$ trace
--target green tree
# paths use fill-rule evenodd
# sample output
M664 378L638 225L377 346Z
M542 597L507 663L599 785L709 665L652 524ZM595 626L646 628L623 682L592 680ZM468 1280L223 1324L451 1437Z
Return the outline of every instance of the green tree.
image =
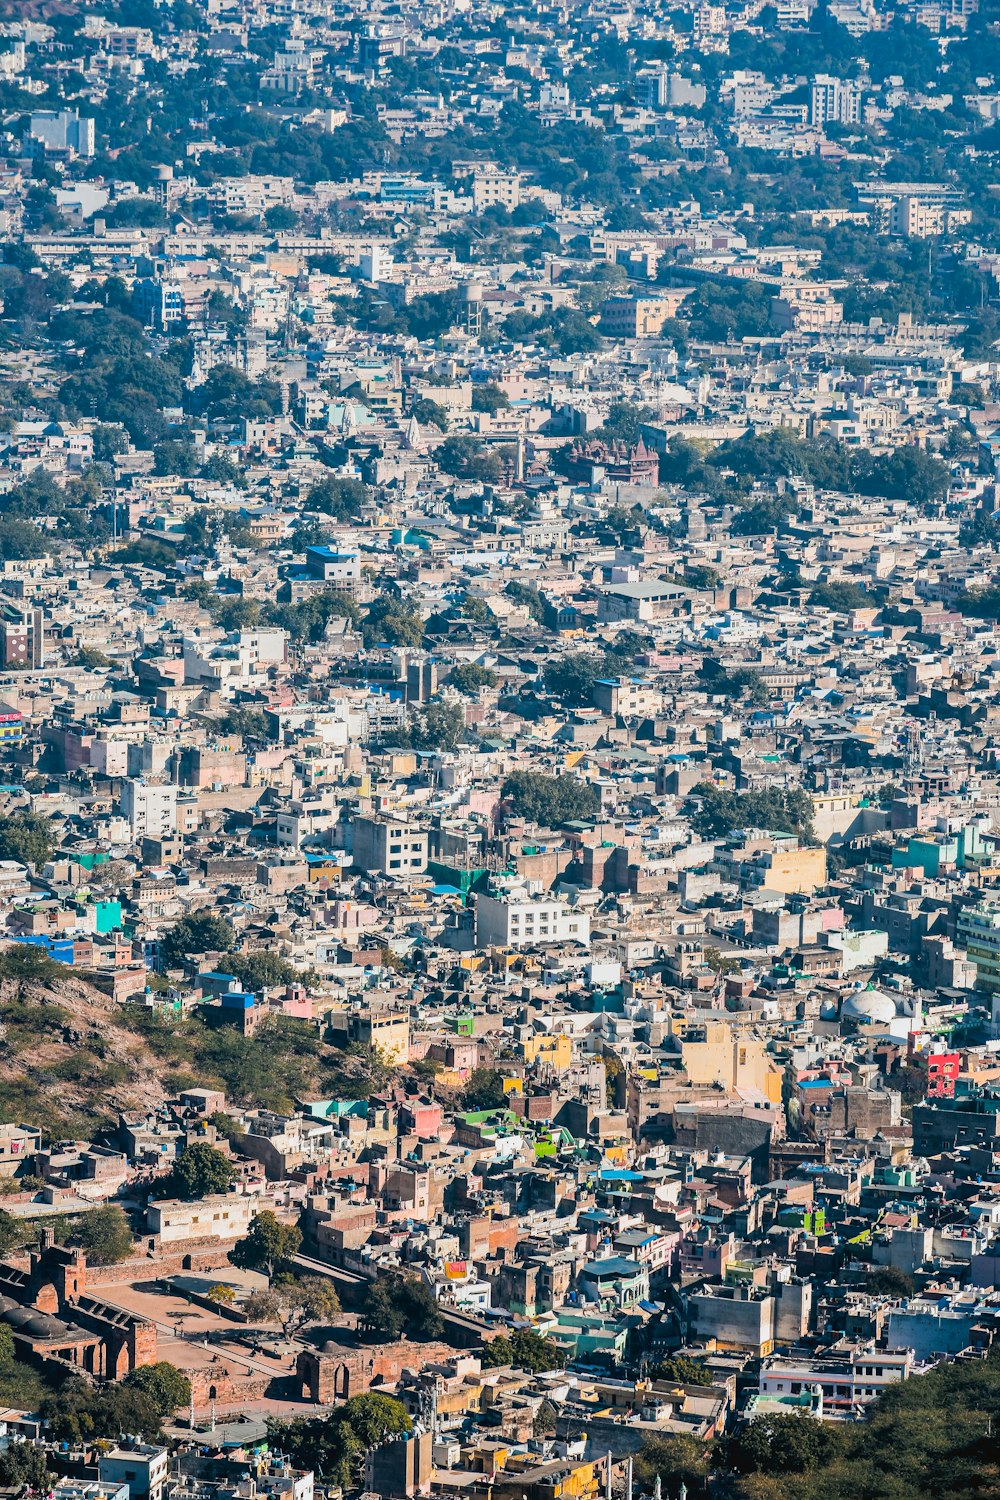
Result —
M815 606L843 612L859 609L875 607L876 602L866 590L859 585L849 582L817 583L809 594L809 602Z
M417 399L412 408L412 415L419 424L436 426L441 432L446 432L448 427L448 417L445 408L439 403L427 397Z
M384 643L399 646L419 647L422 643L424 634L423 621L415 609L409 602L390 595L384 595L372 603L362 623L362 632L365 645L370 649Z
M812 802L807 793L798 789L767 788L761 791L739 794L703 782L695 785L691 792L691 801L701 803L690 812L692 826L700 836L708 838L722 836L737 828L761 828L768 831L794 833L808 842L814 837L812 822Z
M228 955L225 968L249 991L258 992L270 987L288 985L296 979L297 972L292 964L280 954L272 950L258 949Z
M465 713L460 704L439 701L429 703L423 709L412 713L405 736L406 740L416 749L452 751L465 733Z
M160 1432L161 1417L157 1406L147 1393L123 1384L110 1386L99 1391L78 1381L72 1381L42 1401L39 1411L46 1424L48 1435L58 1441L83 1442L96 1438L110 1438L117 1441L122 1433L134 1433L147 1440L155 1439Z
M0 1208L0 1257L5 1256L22 1245L24 1233L24 1227L21 1221L6 1210Z
M72 1243L83 1249L89 1264L104 1266L116 1264L129 1258L134 1253L134 1241L127 1217L120 1206L109 1204L86 1213L79 1221L72 1236Z
M10 1442L8 1446L0 1452L0 1486L18 1490L39 1493L47 1493L51 1487L52 1476L48 1468L48 1455L45 1449L27 1440Z
M508 409L510 405L509 399L504 391L499 386L490 383L473 385L471 405L473 411L487 413L494 415L499 411Z
M199 456L197 448L192 443L182 440L170 439L156 444L153 450L153 471L155 475L166 476L191 477L197 474L199 469Z
M450 671L449 684L457 690L470 696L475 696L482 687L492 688L496 686L499 680L496 672L489 668L473 663L464 663L456 666Z
M371 1334L387 1339L397 1339L403 1335L419 1340L437 1337L443 1326L440 1310L432 1291L424 1282L413 1276L392 1272L377 1277L366 1290L361 1309L361 1321Z
M467 434L457 434L447 438L435 450L434 457L441 471L462 481L473 482L496 482L500 477L501 470L500 459L480 438Z
M51 543L47 535L30 521L4 515L0 520L0 560L7 561L27 560L44 556L49 551Z
M876 1269L868 1276L867 1289L871 1295L905 1298L912 1297L915 1291L915 1283L913 1277L895 1266L887 1265Z
M55 840L52 822L48 817L28 812L18 812L0 818L0 858L38 867L45 865L51 857L55 846Z
M161 1417L165 1417L189 1405L191 1397L191 1382L176 1366L167 1361L160 1361L134 1370L125 1378L124 1385L144 1393L153 1403Z
M699 1492L704 1489L709 1471L709 1450L707 1444L694 1437L683 1434L656 1434L645 1438L635 1461L635 1475L643 1490L651 1492L659 1475L665 1494L672 1495L683 1482L689 1489Z
M411 1418L400 1401L376 1392L370 1392L350 1399L327 1416L313 1419L298 1419L290 1423L268 1423L268 1435L274 1450L284 1452L295 1465L313 1469L326 1484L346 1489L355 1489L360 1479L366 1454L390 1438L407 1434L412 1430Z
M4 1324L0 1326L0 1368L7 1368L13 1363L15 1352L12 1333L8 1325Z
M484 1368L509 1366L535 1374L562 1368L565 1362L565 1354L556 1342L543 1336L533 1329L519 1329L509 1335L502 1335L483 1346L480 1358Z
M184 1200L194 1200L230 1191L234 1181L234 1169L228 1158L220 1151L206 1142L194 1142L183 1150L174 1164L169 1181L169 1194Z
M743 1474L799 1474L825 1470L843 1453L844 1441L841 1431L832 1424L818 1421L804 1413L763 1416L744 1426L728 1447L729 1462L736 1471Z
M678 1384L704 1386L712 1383L712 1379L703 1362L683 1355L675 1355L661 1362L655 1369L652 1376L655 1380L675 1382Z
M164 934L160 941L160 955L163 966L169 968L181 965L189 955L199 955L209 951L227 952L234 946L235 934L231 924L225 919L217 916L208 911L199 911L183 918Z
M293 1226L283 1225L271 1210L263 1210L255 1215L250 1224L248 1234L235 1245L231 1255L232 1262L242 1269L251 1269L265 1272L269 1276L273 1276L277 1267L297 1253L302 1239L300 1231Z
M476 1111L497 1109L506 1107L506 1098L503 1075L495 1069L480 1067L472 1071L463 1088L461 1096L462 1109Z
M508 802L516 815L544 826L553 827L566 822L591 819L597 816L600 809L600 797L595 788L570 775L552 776L536 772L517 771L510 774L503 784L501 795Z
M331 477L322 480L311 487L306 497L305 509L322 513L340 521L346 521L359 515L362 506L368 497L368 491L362 483L352 479Z

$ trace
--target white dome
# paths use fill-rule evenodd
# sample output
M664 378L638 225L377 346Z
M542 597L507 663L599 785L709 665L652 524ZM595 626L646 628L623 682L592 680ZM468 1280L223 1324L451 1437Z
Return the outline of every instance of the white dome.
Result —
M875 1024L888 1025L897 1019L897 1002L885 992L875 989L861 989L848 996L842 1007L842 1018L855 1020L860 1024Z

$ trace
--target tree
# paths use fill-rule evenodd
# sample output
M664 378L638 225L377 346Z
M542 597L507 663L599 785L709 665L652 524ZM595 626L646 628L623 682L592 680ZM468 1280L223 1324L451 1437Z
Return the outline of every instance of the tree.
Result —
M274 1289L268 1288L253 1291L243 1304L243 1310L249 1323L273 1323L279 1321L282 1309L282 1300Z
M341 1304L331 1281L320 1276L304 1277L280 1277L269 1289L254 1292L243 1305L246 1316L250 1321L271 1322L280 1321L285 1335L289 1336L309 1324L333 1317L341 1312Z
M503 1076L498 1070L487 1068L477 1068L472 1071L462 1091L461 1102L464 1109L477 1111L503 1108L507 1105Z
M905 1298L912 1297L915 1291L915 1283L913 1277L895 1266L887 1265L874 1270L869 1276L867 1286L871 1295Z
M490 383L473 385L471 405L473 411L495 415L499 411L508 409L510 405L509 399L504 391L497 385Z
M321 480L310 488L306 497L305 509L320 512L342 522L358 515L362 506L368 497L368 491L362 483L353 479L332 477Z
M51 1486L52 1477L47 1465L48 1454L44 1448L26 1440L10 1442L8 1446L0 1452L0 1487L47 1493Z
M13 1338L10 1328L3 1323L0 1327L0 1368L6 1368L13 1362L15 1353Z
M737 828L762 828L769 831L794 833L809 842L814 836L812 824L812 802L808 794L798 789L767 788L761 791L738 794L718 787L711 783L700 782L693 787L690 795L693 801L701 803L690 812L691 825L700 836L709 838L722 836Z
M370 1332L390 1341L405 1335L416 1340L437 1337L443 1326L439 1308L430 1288L416 1277L391 1272L378 1276L367 1288L361 1310L361 1321Z
M741 968L740 961L731 955L724 955L716 946L706 946L703 951L703 961L712 972L723 977L739 972Z
M384 595L372 603L362 623L362 633L365 645L368 649L384 644L400 646L418 647L422 644L424 633L423 622L418 612L409 602L390 595Z
M270 1278L281 1263L295 1255L300 1247L302 1238L300 1231L296 1227L281 1224L272 1210L264 1210L254 1215L247 1235L236 1243L231 1254L232 1262L242 1269L264 1271Z
M593 819L600 811L600 796L595 788L570 775L552 776L536 772L517 771L510 774L503 784L501 795L511 806L513 812L518 816L548 827L571 821Z
M229 1191L234 1183L234 1169L228 1158L220 1151L206 1142L195 1142L185 1148L175 1162L168 1182L169 1192L175 1197L190 1201Z
M18 812L0 818L0 859L38 867L45 865L51 857L55 846L53 824L49 818L29 812Z
M161 1416L155 1403L145 1391L132 1388L125 1384L111 1385L100 1391L91 1388L78 1381L71 1381L54 1394L47 1396L40 1406L40 1413L46 1424L48 1435L58 1441L83 1442L93 1438L111 1438L117 1441L122 1433L134 1433L145 1439L155 1439L160 1432Z
M44 556L49 551L50 541L46 534L38 527L29 521L9 516L0 517L0 560L7 561L26 560Z
M19 1250L24 1242L24 1224L12 1214L7 1214L6 1209L0 1209L0 1256L9 1256L11 1250Z
M729 1462L736 1471L743 1474L800 1474L827 1469L843 1451L843 1438L839 1429L803 1413L763 1416L746 1425L728 1447Z
M434 457L441 471L463 481L472 482L494 482L499 479L501 471L500 459L480 438L467 434L457 434L447 438L435 450Z
M565 1362L565 1356L558 1344L540 1334L535 1329L519 1329L509 1335L502 1335L484 1345L480 1358L484 1369L508 1366L535 1374L562 1368Z
M72 1235L72 1242L84 1250L89 1264L104 1266L116 1264L130 1257L134 1250L134 1241L127 1217L120 1206L109 1204L84 1214Z
M701 1361L682 1355L675 1355L660 1363L656 1368L653 1375L654 1380L674 1382L683 1385L703 1385L711 1384L711 1378L705 1366Z
M689 1489L703 1491L709 1470L708 1448L704 1442L687 1435L657 1435L646 1437L635 1461L636 1478L644 1491L651 1492L659 1475L665 1493L672 1496L683 1482Z
M153 469L154 474L161 476L191 477L197 474L199 469L199 453L193 443L181 440L169 439L155 445L153 451L154 462Z
M169 1361L160 1361L134 1370L125 1378L124 1385L128 1387L145 1393L153 1403L163 1418L190 1404L191 1386L189 1379Z
M181 919L160 938L160 955L163 966L169 968L181 965L190 954L200 955L208 951L228 952L233 946L236 937L232 925L225 919L217 916L206 910L194 913Z
M459 704L451 702L432 702L420 711L413 713L402 739L417 749L453 751L464 734L466 726L464 709Z
M544 668L543 676L546 690L570 706L583 706L590 703L595 684L608 671L606 659L602 656L576 653L549 661Z
M442 432L446 432L448 427L448 417L445 408L439 403L427 397L417 399L412 408L412 414L416 421L423 425L434 425Z
M402 1403L377 1391L350 1398L328 1416L311 1419L298 1419L290 1423L268 1423L268 1437L273 1447L287 1456L295 1465L313 1469L326 1484L352 1490L358 1484L366 1454L389 1438L408 1434L412 1429L412 1421Z
M809 594L809 603L819 607L844 612L852 610L876 607L876 602L866 590L859 585L849 582L835 582L816 584Z
M482 687L492 688L497 685L498 679L496 672L489 668L473 663L462 663L453 668L449 676L449 685L461 692L470 696L475 696Z
M270 987L288 985L296 979L297 972L292 964L279 953L266 949L258 949L245 952L240 952L229 955L226 961L227 970L249 991L258 992Z

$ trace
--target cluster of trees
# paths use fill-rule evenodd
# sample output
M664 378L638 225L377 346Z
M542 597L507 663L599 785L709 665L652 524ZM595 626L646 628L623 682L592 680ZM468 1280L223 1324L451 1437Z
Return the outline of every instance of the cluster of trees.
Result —
M360 1311L362 1325L372 1337L393 1341L403 1336L419 1340L433 1339L441 1333L443 1324L437 1302L430 1287L417 1277L396 1272L378 1275L367 1289Z
M706 691L713 696L723 696L735 700L744 699L752 705L761 706L768 704L769 698L766 682L759 670L754 668L736 668L730 671L725 670L716 658L707 655L697 673Z
M503 1076L498 1070L485 1067L476 1067L470 1074L461 1092L460 1101L463 1109L477 1111L498 1109L506 1107L507 1100Z
M947 466L939 457L914 447L902 447L884 455L849 449L830 438L802 439L789 428L780 427L763 433L751 433L724 443L707 454L686 439L675 436L661 461L660 476L664 483L677 483L743 504L750 510L761 503L757 494L749 498L756 481L800 476L820 488L864 494L889 499L903 499L923 508L938 503L947 493L949 478ZM733 528L739 535L774 529L784 517L798 508L793 495L777 497L773 514L761 513L759 527L749 530L747 517L737 517Z
M183 917L164 933L160 941L160 958L166 968L181 966L189 956L203 954L211 951L227 952L233 948L235 941L235 931L227 920L205 909Z
M0 859L11 860L39 868L49 862L55 847L55 836L52 821L46 816L28 812L16 812L0 818Z
M480 1360L485 1369L509 1366L535 1374L563 1368L566 1356L555 1341L545 1337L533 1329L519 1329L509 1335L501 1335L484 1346Z
M310 1419L299 1418L289 1423L268 1423L268 1435L275 1450L286 1454L295 1465L314 1470L325 1483L346 1489L356 1489L361 1478L366 1454L389 1438L407 1435L413 1427L405 1406L393 1398L374 1392L351 1398L326 1417Z
M514 815L544 826L554 827L566 822L596 818L600 809L600 796L595 788L570 775L552 776L535 772L517 771L510 774L503 783L501 797Z
M691 790L691 826L704 838L721 837L736 828L761 828L769 831L793 833L809 843L814 837L812 818L812 803L807 793L797 789L769 788L740 794L702 781Z
M133 1433L150 1442L159 1436L163 1419L189 1403L191 1392L189 1380L169 1362L159 1362L133 1371L122 1382L97 1389L76 1380L69 1381L41 1403L40 1412L52 1437L58 1440L77 1443L100 1438L118 1438L121 1433Z
M497 673L492 669L473 663L462 663L451 669L448 683L458 691L469 696L476 696L481 688L491 688L496 686L499 680Z
M392 731L389 737L394 745L421 750L434 750L449 751L454 750L466 732L465 712L460 704L436 699L420 709L411 710L405 727Z

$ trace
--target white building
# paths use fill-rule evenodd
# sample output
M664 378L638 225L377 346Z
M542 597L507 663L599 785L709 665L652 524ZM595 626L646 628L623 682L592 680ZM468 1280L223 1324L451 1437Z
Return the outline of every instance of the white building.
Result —
M524 887L514 887L500 895L479 895L476 906L476 946L482 948L493 946L520 948L536 944L575 942L590 947L590 921L586 914L569 908L563 902L548 895L533 895Z
M829 121L845 124L860 122L861 106L861 89L857 83L828 75L817 75L812 82L810 105L810 124L816 128L821 128Z
M129 779L122 784L120 811L128 819L133 840L137 841L143 837L160 838L172 835L177 832L177 810L178 788L173 784L151 784L139 779Z

